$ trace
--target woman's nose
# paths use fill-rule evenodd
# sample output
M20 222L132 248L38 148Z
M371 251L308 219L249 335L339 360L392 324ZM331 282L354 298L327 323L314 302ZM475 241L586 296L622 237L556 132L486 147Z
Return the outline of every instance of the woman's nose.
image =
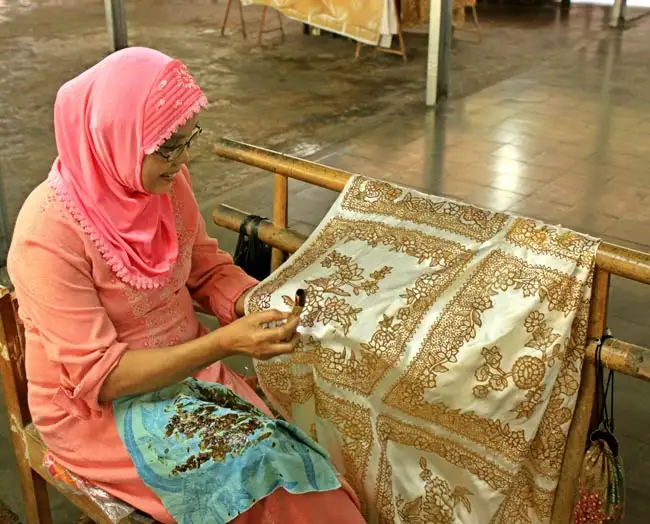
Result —
M183 151L181 155L179 157L176 162L176 164L180 165L181 164L187 164L189 161L190 155L189 150L186 146Z

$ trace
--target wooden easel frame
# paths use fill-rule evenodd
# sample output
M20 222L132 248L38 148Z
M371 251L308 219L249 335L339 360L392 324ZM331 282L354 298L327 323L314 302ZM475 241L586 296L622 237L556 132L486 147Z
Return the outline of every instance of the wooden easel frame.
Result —
M469 7L471 10L472 15L472 19L474 27L473 29L469 29L465 27L457 27L453 24L452 27L454 33L458 32L471 33L476 34L477 38L477 43L482 42L482 36L480 28L476 6L476 0L471 5L465 5L462 9L466 10Z
M408 62L406 47L402 29L401 18L398 7L397 0L393 0L393 5L397 26L398 48L384 48L377 45L374 50L375 53L380 52L397 55L403 58L404 62ZM357 41L354 56L355 60L360 57L362 43Z
M258 45L262 45L263 35L276 32L281 32L281 42L283 43L285 39L285 35L281 13L275 9L278 18L279 26L271 29L265 29L265 25L267 13L269 6L265 4L262 9L257 41ZM240 19L240 25L242 32L243 38L247 40L246 24L243 12L243 3L239 0L228 0L221 28L221 35L225 37L225 32L233 1L238 3Z

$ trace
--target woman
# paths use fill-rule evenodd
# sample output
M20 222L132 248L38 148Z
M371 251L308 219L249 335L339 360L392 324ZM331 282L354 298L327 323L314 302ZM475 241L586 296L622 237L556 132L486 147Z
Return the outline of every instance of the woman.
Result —
M58 155L47 180L28 197L18 217L8 263L26 329L29 402L34 423L58 463L162 522L186 521L193 522L362 522L353 493L340 484L320 449L294 428L270 418L269 410L243 379L219 361L228 356L243 355L264 359L292 351L296 345L297 320L278 328L263 328L267 323L288 318L276 311L243 317L245 295L255 284L208 235L191 188L187 164L189 148L200 132L197 115L208 102L183 64L151 49L133 48L116 53L61 87L53 109ZM193 311L193 299L217 316L223 327L209 334L201 327Z

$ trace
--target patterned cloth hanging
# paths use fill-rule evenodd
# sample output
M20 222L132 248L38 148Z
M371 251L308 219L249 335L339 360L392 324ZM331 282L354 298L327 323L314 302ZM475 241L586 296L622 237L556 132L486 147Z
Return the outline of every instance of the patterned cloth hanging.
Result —
M384 182L353 177L317 230L291 259L252 292L247 302L248 312L291 308L296 289L305 288L308 300L301 319L301 344L295 354L255 364L261 386L280 413L318 441L358 493L368 522L517 524L549 522L568 432L576 401L585 342L591 284L598 241L564 229L423 194Z

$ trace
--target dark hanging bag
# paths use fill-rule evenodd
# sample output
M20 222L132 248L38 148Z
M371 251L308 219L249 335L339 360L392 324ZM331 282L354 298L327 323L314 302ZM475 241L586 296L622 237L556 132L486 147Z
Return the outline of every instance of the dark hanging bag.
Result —
M597 383L603 388L596 394L596 407L598 415L598 426L591 434L583 460L572 524L619 524L623 522L625 507L625 478L623 462L619 450L619 444L614 435L614 372L610 370L607 379L605 379L601 353L604 341L611 336L607 334L605 338L600 341L597 349L595 362L597 378Z
M241 224L238 241L235 252L234 259L235 264L242 268L248 274L258 280L263 280L270 275L271 259L271 247L259 239L258 232L260 222L265 219L259 216L253 215L248 215Z

